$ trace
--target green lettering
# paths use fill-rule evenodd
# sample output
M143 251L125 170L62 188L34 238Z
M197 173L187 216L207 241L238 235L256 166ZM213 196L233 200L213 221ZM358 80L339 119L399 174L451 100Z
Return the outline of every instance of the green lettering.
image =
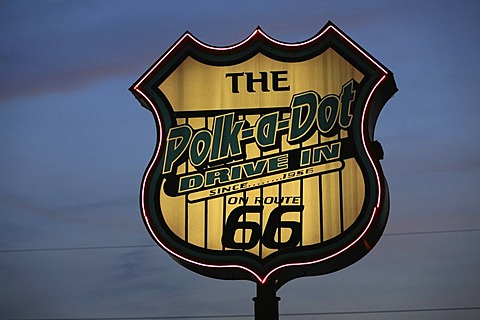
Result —
M328 133L333 128L337 121L339 110L339 100L337 96L333 95L329 95L322 99L318 108L317 115L317 122L319 130L323 133Z
M179 183L179 193L194 190L200 188L203 184L204 180L202 175L198 173L194 173L196 174L188 175L190 176L181 177Z
M210 160L213 161L241 154L240 140L239 135L245 122L245 120L234 122L234 112L215 117L213 132L213 138L212 151L210 156Z
M292 110L287 141L292 145L304 141L309 138L309 134L315 118L315 113L317 106L319 97L317 93L312 91L302 93L294 95L291 102L291 106Z
M351 105L355 98L355 92L356 92L353 88L354 80L352 79L342 87L342 92L340 97L341 103L341 113L339 121L341 128L347 128L350 126L353 116L351 113Z
M171 128L168 134L166 141L166 149L165 156L164 160L163 173L167 173L171 172L174 162L178 160L182 155L186 149L189 143L193 131L191 127L187 125L182 125L177 127Z
M205 177L205 185L206 187L214 185L217 181L220 183L228 182L230 180L229 177L229 169L227 168L218 168L220 169L210 170L212 171L207 171Z
M257 133L256 138L257 144L261 147L266 147L274 145L276 140L277 124L279 113L275 112L261 117L258 122L256 128L257 126Z
M326 161L337 159L340 157L340 147L341 143L340 142L336 142L329 145L321 146L314 149L313 150L313 163L318 163L322 161L322 158Z
M190 146L190 150L189 154L190 156L190 160L193 165L198 166L204 163L207 158L209 153L210 153L210 149L212 137L211 133L207 130L199 130L193 137L192 142Z
M256 164L252 162L246 163L243 168L247 178L255 176L262 174L265 168L267 160L263 159L256 161Z

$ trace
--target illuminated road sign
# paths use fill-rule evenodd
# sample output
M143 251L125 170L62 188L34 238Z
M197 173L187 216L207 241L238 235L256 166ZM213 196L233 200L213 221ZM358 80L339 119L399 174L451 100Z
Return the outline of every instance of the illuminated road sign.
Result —
M144 222L155 241L182 265L204 275L225 279L248 279L262 283L272 278L284 282L296 277L332 272L356 262L372 249L382 234L388 214L388 190L379 161L383 155L379 144L372 139L375 123L383 106L396 90L393 74L356 44L332 23L328 23L315 37L300 43L284 43L271 38L258 28L244 41L230 47L214 47L201 42L186 32L130 89L144 106L152 112L157 126L157 146L142 182L141 203Z

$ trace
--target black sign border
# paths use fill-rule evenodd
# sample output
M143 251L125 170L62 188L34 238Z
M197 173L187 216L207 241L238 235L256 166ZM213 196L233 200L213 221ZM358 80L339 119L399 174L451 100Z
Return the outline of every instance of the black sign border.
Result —
M300 276L324 274L341 269L357 261L369 252L378 241L385 227L389 209L389 196L388 187L379 162L380 155L373 140L375 123L384 104L397 90L392 73L370 55L332 23L328 22L317 35L299 44L290 44L282 43L270 38L259 27L244 41L229 47L214 47L204 44L187 32L130 88L142 105L154 113L157 129L157 138L156 151L148 166L143 179L141 197L142 215L147 228L155 240L181 264L194 271L211 277L225 279L247 279L259 282L265 282L269 279L276 279L280 284ZM296 62L308 60L321 54L330 47L366 76L361 84L362 89L356 103L368 109L367 119L361 123L355 120L351 128L356 132L364 132L364 138L354 135L354 142L359 153L361 170L366 173L367 180L365 202L358 219L349 229L334 238L316 245L312 245L301 249L297 248L283 250L262 260L252 254L234 251L217 254L209 250L190 245L173 234L161 217L161 205L158 197L161 186L161 159L154 156L163 152L162 138L175 123L173 111L168 101L158 87L188 56L206 64L218 66L234 65L247 60L259 53L279 61ZM355 115L354 119L358 119L360 115Z

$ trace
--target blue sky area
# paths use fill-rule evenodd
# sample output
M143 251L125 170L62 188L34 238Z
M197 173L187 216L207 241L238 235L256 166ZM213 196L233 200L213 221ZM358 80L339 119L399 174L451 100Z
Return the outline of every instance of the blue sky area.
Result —
M333 274L294 280L279 290L281 314L401 310L452 309L456 310L302 316L282 316L286 319L480 319L480 196L479 99L480 5L473 1L240 1L0 1L0 319L27 319L147 317L253 314L254 282L209 279L184 269L153 243L144 226L138 202L141 178L155 147L156 129L151 113L141 107L127 88L187 30L208 44L226 46L244 40L258 25L273 38L292 43L310 38L331 20L394 73L399 91L383 108L374 137L382 143L386 155L382 165L390 187L391 207L386 232L372 252L356 264Z

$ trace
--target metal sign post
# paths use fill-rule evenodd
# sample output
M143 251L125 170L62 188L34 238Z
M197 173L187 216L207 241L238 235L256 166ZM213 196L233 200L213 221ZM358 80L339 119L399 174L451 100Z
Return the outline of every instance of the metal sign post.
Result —
M276 296L276 289L274 280L269 282L270 283L264 284L257 283L256 287L257 293L257 297L253 298L254 304L255 320L279 320L279 304L280 298Z

